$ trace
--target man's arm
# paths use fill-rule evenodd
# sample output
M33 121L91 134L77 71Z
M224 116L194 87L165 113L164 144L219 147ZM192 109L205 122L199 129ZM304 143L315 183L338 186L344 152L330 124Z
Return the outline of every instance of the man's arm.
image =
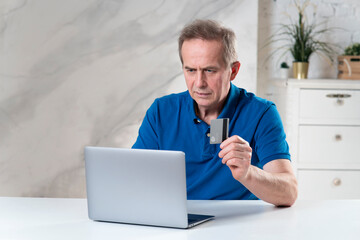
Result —
M251 165L252 150L247 141L246 141L238 136L232 136L223 142L220 146L221 150L218 157L222 158L222 163L227 165L230 169L234 178L244 185L246 188L259 198L265 201L273 204L277 206L291 206L295 201L297 197L297 181L292 169L292 167L289 160L285 159L279 159L271 161L264 165L263 170L255 166Z
M156 125L157 109L158 109L157 105L157 101L155 100L154 102L147 111L139 130L138 136L136 141L132 147L132 148L139 149L159 149L158 137L156 131Z

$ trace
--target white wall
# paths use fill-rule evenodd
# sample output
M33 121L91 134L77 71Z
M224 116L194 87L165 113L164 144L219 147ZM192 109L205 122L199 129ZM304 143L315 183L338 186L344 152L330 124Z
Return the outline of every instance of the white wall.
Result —
M186 90L177 51L177 41L178 33L185 24L197 18L208 18L219 20L227 26L233 28L238 37L239 47L239 57L242 64L240 74L234 83L251 91L256 91L258 1L248 0L233 1L229 0L216 1L140 0L117 1L113 0L1 0L0 5L0 196L85 197L85 189L83 148L87 145L130 147L135 140L138 129L146 110L155 98L171 92L177 92Z
M269 80L280 76L278 70L281 62L285 61L291 66L293 59L289 54L280 59L278 54L267 61L264 61L278 45L274 44L264 47L268 40L269 36L273 35L278 28L278 23L289 23L289 16L295 22L298 18L296 9L293 0L277 0L273 1L265 0L259 0L259 7L258 46L259 50L258 55L258 76L257 93L261 96L266 96L266 87ZM305 12L310 23L315 22L322 25L319 29L323 27L334 28L342 28L333 31L323 36L321 40L340 45L339 54L343 54L343 49L352 43L360 42L360 0L311 0L311 4ZM314 54L310 57L310 62L308 78L337 78L337 61L333 66L325 60Z

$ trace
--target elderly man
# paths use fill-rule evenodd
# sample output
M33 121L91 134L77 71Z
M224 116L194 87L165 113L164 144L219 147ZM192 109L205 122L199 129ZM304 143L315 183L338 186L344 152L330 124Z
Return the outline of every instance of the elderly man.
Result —
M176 94L172 94L155 100L147 112L139 131L138 137L132 148L170 150L177 150L185 152L186 159L187 185L188 199L261 199L277 206L291 206L297 198L297 182L291 167L289 150L281 120L274 104L232 84L231 81L235 79L240 67L235 48L235 33L212 20L196 20L183 29L179 38L179 52L188 91ZM210 144L209 137L211 119L229 118L229 137L220 144Z

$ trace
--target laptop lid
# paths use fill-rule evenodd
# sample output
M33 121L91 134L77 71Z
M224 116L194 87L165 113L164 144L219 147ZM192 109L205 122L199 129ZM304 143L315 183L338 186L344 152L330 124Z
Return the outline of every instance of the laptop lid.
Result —
M89 219L94 220L149 225L171 227L184 228L188 228L186 185L185 154L179 151L171 151L128 149L96 147L85 147L85 155L86 181Z

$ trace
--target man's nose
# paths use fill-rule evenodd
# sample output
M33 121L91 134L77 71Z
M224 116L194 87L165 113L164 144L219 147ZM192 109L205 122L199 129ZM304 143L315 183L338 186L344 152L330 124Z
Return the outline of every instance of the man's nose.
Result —
M196 83L195 81L196 87L201 88L206 86L206 77L203 71L198 71L198 73L196 77Z

